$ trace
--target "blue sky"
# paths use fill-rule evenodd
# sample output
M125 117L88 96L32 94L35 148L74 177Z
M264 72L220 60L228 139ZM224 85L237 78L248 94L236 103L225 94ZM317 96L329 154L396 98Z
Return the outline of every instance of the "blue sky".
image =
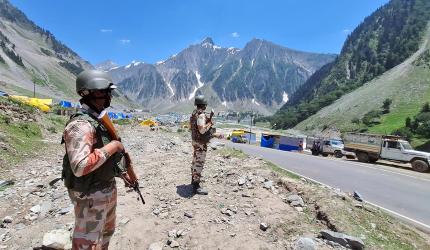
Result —
M216 44L223 47L234 47L243 48L246 43L253 38L261 38L289 48L306 51L329 53L339 53L348 33L356 27L363 19L389 0L151 0L115 0L9 0L38 25L52 32L55 36L85 59L94 64L104 60L110 59L122 65L127 64L133 60L155 63L177 53L191 44L197 43L207 36L212 37Z

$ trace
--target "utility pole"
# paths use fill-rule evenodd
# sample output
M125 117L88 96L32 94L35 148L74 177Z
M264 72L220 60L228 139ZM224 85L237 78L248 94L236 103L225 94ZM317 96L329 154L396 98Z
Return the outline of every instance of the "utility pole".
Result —
M251 144L252 134L253 117L253 111L251 111L251 113L250 118L251 116L250 123L250 127L249 140L249 144Z
M33 98L36 98L36 85L34 81L33 82L34 87L33 90Z

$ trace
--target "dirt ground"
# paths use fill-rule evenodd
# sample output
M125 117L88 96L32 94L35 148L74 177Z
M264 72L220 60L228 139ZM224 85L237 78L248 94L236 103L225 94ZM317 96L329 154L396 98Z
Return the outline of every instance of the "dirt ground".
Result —
M367 249L393 249L398 246L404 249L430 249L430 236L404 225L379 211L353 201L348 195L335 190L330 190L276 169L273 165L262 160L224 147L221 142L213 143L208 152L203 185L210 193L206 196L191 195L190 166L192 158L191 142L189 133L163 130L153 131L143 127L126 125L118 128L126 148L131 154L137 174L141 177L140 181L146 205L137 200L137 194L124 188L121 180L117 180L118 186L117 228L110 245L110 249L272 249L345 249L340 245L318 237L321 230L326 229L350 234L363 240ZM10 215L12 222L3 224L0 228L0 249L30 249L41 247L44 234L55 229L72 230L74 217L66 189L61 180L50 186L51 181L60 176L64 151L60 143L60 134L56 133L45 139L46 147L35 149L37 156L25 160L20 164L1 173L0 180L14 180L14 184L0 190L0 219ZM293 205L288 201L292 194L303 198L303 204ZM313 248L305 248L302 243L305 237ZM386 232L388 227L394 232ZM264 224L269 227L265 231Z

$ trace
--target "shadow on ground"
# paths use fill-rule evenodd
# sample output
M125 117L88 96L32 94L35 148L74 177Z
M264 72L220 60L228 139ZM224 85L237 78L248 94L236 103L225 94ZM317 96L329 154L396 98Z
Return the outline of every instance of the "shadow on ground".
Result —
M176 187L177 189L176 193L180 196L184 198L190 198L194 196L193 188L191 184L189 184L187 185L183 184Z

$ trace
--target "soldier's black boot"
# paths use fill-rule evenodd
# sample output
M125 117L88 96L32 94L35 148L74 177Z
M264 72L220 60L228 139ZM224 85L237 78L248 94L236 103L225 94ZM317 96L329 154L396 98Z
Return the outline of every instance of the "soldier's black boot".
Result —
M208 195L208 191L203 188L200 186L199 182L192 182L193 188L193 192L194 194L203 195Z

